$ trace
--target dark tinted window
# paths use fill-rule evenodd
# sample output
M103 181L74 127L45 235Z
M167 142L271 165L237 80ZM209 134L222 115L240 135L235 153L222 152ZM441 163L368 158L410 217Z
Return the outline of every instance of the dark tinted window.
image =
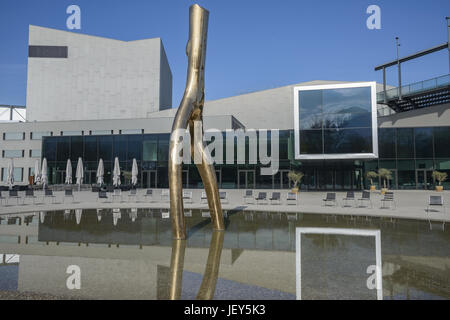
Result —
M397 152L398 158L413 158L414 156L414 135L413 137L414 132L412 128L401 128L397 129Z
M372 142L371 133L372 133L370 128L363 128L361 129L328 129L324 130L324 154L360 153L372 153Z
M432 158L433 156L433 135L432 128L416 128L415 131L415 147L416 157L419 158Z
M383 128L378 130L379 150L379 157L382 158L395 158L395 129L389 128Z
M34 58L68 58L68 47L66 46L38 46L33 45L29 46L29 57Z
M450 127L437 127L439 128L434 128L434 133L435 157L438 158L445 158L450 157Z
M322 154L323 152L322 130L301 130L300 133L300 149L302 154Z

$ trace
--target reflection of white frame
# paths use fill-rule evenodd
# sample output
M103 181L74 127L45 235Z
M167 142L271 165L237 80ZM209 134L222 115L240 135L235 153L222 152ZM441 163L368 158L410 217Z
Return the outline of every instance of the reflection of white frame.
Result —
M371 236L375 237L376 253L376 276L377 300L383 300L382 277L382 268L381 245L381 234L380 230L351 229L345 228L296 228L296 296L297 300L301 300L301 234L323 234L361 236Z
M377 115L376 86L376 82L359 82L357 83L347 83L323 85L302 86L294 87L294 122L295 144L295 159L303 160L314 159L376 159L378 156ZM356 88L361 87L371 87L371 104L372 126L372 153L323 154L316 154L300 155L300 138L299 133L300 129L299 118L299 91L322 90L333 89Z

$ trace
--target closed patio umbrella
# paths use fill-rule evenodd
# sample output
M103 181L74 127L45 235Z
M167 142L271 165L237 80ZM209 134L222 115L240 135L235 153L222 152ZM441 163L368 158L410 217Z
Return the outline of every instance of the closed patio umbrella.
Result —
M133 159L132 170L132 185L135 186L137 184L138 180L138 168L136 159Z
M41 182L40 165L39 160L36 159L35 163L34 172L34 181L36 185L39 185Z
M97 218L98 222L100 222L102 218L102 209L97 209Z
M66 171L66 176L65 183L68 184L72 184L72 167L71 160L69 159L67 160Z
M81 158L81 156L78 160L76 172L76 183L79 187L80 190L81 185L83 182L84 175L83 162Z
M104 166L103 161L101 158L99 161L96 177L97 177L97 184L99 185L103 185L104 183Z
M46 212L42 211L40 212L39 213L40 223L43 224L45 220Z
M83 210L81 209L77 209L75 210L76 224L78 225L80 224L82 215L83 214Z
M115 159L113 173L113 184L116 188L117 187L121 185L120 174L121 173L120 168L119 161L117 157Z
M14 163L12 158L11 158L8 164L7 175L7 183L11 189L14 185Z
M113 209L113 225L116 226L119 219L121 219L121 210L119 209Z
M44 158L42 163L41 172L41 183L46 187L48 183L47 168L47 162L46 158Z

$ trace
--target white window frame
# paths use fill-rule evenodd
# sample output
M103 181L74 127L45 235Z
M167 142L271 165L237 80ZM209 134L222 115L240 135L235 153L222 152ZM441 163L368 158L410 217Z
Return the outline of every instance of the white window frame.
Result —
M338 159L378 159L378 141L377 128L378 130L377 113L376 86L376 82L357 82L355 83L347 83L305 86L298 86L293 88L294 94L294 122L295 144L295 159L302 160L315 160ZM299 105L299 91L323 90L332 89L359 88L362 87L371 87L371 104L372 126L372 153L356 153L334 154L300 154L300 142Z
M298 227L296 230L296 300L302 300L301 277L301 234L313 234L336 235L364 236L371 237L375 237L376 270L376 278L377 300L383 300L382 277L382 266L381 243L381 234L380 230L357 229L345 228L320 228L308 227L304 228Z

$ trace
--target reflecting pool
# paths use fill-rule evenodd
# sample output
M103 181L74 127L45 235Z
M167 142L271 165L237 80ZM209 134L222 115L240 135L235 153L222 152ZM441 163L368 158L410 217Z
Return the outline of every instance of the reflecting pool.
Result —
M130 208L51 211L4 216L0 217L0 298L9 297L105 299L374 299L450 299L450 230L444 223L399 219L274 212L250 212L239 209L224 212L226 231L213 232L208 211L190 210L185 211L188 236L184 241L173 241L168 209L136 209ZM382 279L377 278L377 274L382 274Z

